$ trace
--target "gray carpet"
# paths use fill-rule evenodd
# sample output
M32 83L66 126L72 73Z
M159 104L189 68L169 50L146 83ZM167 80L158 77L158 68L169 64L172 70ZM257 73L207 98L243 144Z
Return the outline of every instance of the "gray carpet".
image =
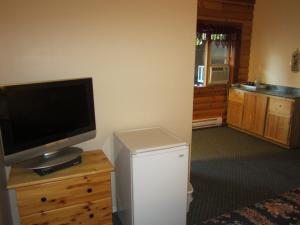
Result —
M117 213L113 213L112 217L113 221L113 225L122 225L118 217Z
M192 153L191 179L194 189L193 199L188 216L188 225L192 225L197 224L201 221L214 217L226 212L272 197L277 194L300 186L300 150L288 150L273 144L242 133L226 127L193 130Z

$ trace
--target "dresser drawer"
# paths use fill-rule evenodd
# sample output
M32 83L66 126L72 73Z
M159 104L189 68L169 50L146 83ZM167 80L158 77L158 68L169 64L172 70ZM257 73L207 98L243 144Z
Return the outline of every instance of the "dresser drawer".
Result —
M290 117L292 113L293 103L292 101L283 99L276 98L272 98L272 96L269 101L269 105L268 112L272 114L286 116L286 117Z
M228 98L230 101L239 102L243 103L244 101L244 91L239 90L235 89L230 89L229 92L229 96Z
M43 212L77 204L111 197L110 185L110 174L105 173L103 174L91 175L80 177L68 179L61 181L47 183L29 186L16 189L19 211L21 217L40 212Z
M37 213L32 215L21 217L21 225L43 225L47 224L56 225L60 225L64 224L75 225L85 224L92 225L112 225L111 202L111 198L107 198L102 200L86 203L55 210L47 211L48 212Z

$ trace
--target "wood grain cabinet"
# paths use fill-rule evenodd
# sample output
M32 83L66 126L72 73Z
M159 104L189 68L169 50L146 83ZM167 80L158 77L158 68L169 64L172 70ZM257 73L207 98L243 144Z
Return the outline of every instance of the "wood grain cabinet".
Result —
M294 106L294 102L293 100L271 97L269 99L269 103L266 120L266 124L264 136L273 140L280 143L284 144L289 145L290 139L291 125L291 121L293 113Z
M244 110L242 122L242 128L249 131L259 135L264 135L265 117L268 97L264 95L253 93L245 93Z
M237 127L241 127L242 123L243 114L244 106L244 92L240 90L234 89L230 89L229 92L228 100L227 119L227 123Z
M41 177L29 170L17 167L13 167L9 178L8 188L16 190L17 201L19 209L20 219L22 225L59 225L63 224L82 225L112 225L112 210L111 187L111 177L110 173L113 168L111 164L102 151L92 151L88 152L84 152L82 156L82 164Z
M279 97L236 89L233 88L229 90L228 112L227 122L230 127L237 129L283 146L289 148L300 147L300 98L289 98Z

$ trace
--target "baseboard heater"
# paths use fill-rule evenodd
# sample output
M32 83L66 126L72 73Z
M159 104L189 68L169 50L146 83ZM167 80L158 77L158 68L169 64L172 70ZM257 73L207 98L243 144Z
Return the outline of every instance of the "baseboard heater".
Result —
M205 128L209 127L220 126L222 125L222 117L215 117L217 118L212 118L197 120L193 121L192 126L193 129Z

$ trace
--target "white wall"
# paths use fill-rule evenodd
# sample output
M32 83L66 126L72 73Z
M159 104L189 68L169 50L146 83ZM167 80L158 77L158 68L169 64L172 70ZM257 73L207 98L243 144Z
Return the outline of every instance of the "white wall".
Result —
M197 0L153 0L149 1L133 0L114 1L96 0L1 0L0 5L0 84L6 84L92 76L94 83L95 107L98 133L97 138L82 145L86 150L103 148L109 159L113 160L112 141L113 132L120 129L161 125L188 142L191 142L192 117L193 83Z
M300 87L300 72L296 73L291 72L290 67L291 56L293 51L300 47L300 22L299 18L300 2L299 0L257 0L255 6L254 15L253 30L251 46L250 66L249 73L249 80L253 80L258 79L267 83L286 86Z

